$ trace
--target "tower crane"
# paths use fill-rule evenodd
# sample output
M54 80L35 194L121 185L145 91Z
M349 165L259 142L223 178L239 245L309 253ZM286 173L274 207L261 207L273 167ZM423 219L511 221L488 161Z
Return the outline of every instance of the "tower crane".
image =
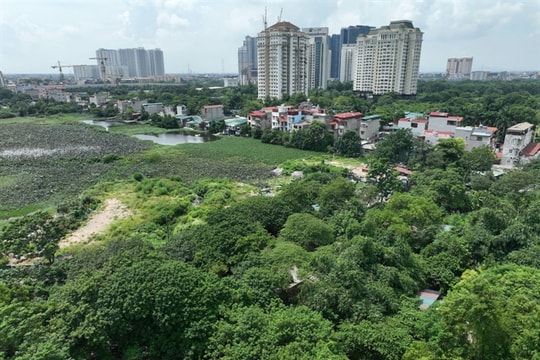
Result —
M51 67L54 69L58 68L59 70L60 75L59 80L61 82L65 81L64 80L63 68L72 68L76 66L82 66L80 65L65 65L60 63L58 60L57 65L52 65Z
M106 72L105 61L109 58L105 57L91 57L88 59L94 60L98 60L100 63L100 72L103 82L105 86L107 81L106 76Z
M58 65L52 65L51 67L54 69L58 68L58 71L60 71L60 76L58 80L60 82L64 82L64 73L62 71L62 64L60 64L60 60L58 60ZM68 67L68 65L64 65L64 67Z

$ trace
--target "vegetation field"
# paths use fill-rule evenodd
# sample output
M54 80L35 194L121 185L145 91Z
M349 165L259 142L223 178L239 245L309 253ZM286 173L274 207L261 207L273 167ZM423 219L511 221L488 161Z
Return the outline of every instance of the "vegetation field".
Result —
M0 218L10 217L41 208L53 207L102 180L110 181L127 179L138 173L146 177L179 177L184 181L190 183L202 178L227 178L252 184L264 181L269 178L274 167L288 159L299 159L314 156L314 153L265 144L250 138L228 137L201 144L187 144L175 146L154 145L129 136L108 132L76 122L62 122L57 118L50 124L41 119L24 119L19 123L12 122L0 124L2 136L0 149ZM120 128L137 128L141 134L147 128L127 125Z
M464 142L452 137L430 146L401 129L379 140L374 151L349 161L335 158L326 150L339 154L337 142L316 153L286 147L321 143L318 130L287 136L278 131L260 135L260 141L244 137L225 137L208 143L165 146L137 140L130 135L152 131L148 126L120 126L109 131L87 126L69 117L27 118L0 123L0 360L53 359L209 359L276 360L280 359L459 360L540 359L540 159L495 176L491 171L495 156L486 146L466 151ZM465 125L497 125L502 138L506 127L526 120L538 125L540 117L540 82L464 82L460 85L433 81L421 84L417 100L399 100L390 95L367 101L335 88L313 92L309 98L325 108L366 111L368 106L389 121L402 116L404 110L443 111L463 116ZM222 97L170 86L148 100L181 103L195 110ZM48 114L61 109L40 99L32 108L13 108L10 114ZM223 90L247 105L242 110L260 109L263 103L243 95L241 87ZM349 175L363 162L369 166L364 181L356 181ZM397 175L396 165L408 167L412 172L405 178ZM423 303L421 294L439 297L433 304ZM96 108L88 110L96 115L113 116ZM341 147L359 156L350 142ZM273 176L275 167L283 169L284 176Z

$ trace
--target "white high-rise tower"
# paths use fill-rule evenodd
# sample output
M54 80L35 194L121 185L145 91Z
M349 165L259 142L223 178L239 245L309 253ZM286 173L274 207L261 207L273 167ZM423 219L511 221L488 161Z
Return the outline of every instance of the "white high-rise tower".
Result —
M300 31L298 27L289 22L281 21L268 28L258 34L257 41L258 65L258 98L263 99L267 97L276 98L280 99L285 94L303 93L307 95L309 87L308 82L308 66L307 61L309 37L304 33Z
M329 31L327 27L318 27L316 28L303 28L302 31L309 37L308 56L308 76L309 88L326 88L329 76L330 68L330 44Z
M418 28L414 28L412 21L407 20L391 21L390 26L384 26L380 28L370 30L369 35L358 35L356 46L356 61L354 83L354 90L367 95L380 95L391 92L403 95L416 95L423 33Z

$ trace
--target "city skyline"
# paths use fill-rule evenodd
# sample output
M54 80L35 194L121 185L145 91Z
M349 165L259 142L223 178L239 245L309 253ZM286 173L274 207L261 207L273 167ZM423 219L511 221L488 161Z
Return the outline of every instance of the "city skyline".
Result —
M128 0L121 2L98 0L92 2L53 0L45 2L34 0L0 0L0 69L4 74L21 73L55 73L51 66L56 64L91 65L96 63L88 58L95 56L95 49L144 48L148 49L159 48L163 50L166 73L238 73L238 50L247 35L254 37L264 28L263 17L266 6L268 26L274 25L279 17L301 28L329 27L329 35L339 34L342 28L357 25L380 27L397 20L410 20L424 32L420 72L445 72L448 58L474 57L473 71L540 71L540 49L537 45L540 34L540 0L478 0L474 2L463 0L342 0L337 2L324 0L302 0L288 1L276 0L245 2L234 0ZM65 74L73 73L71 69L66 69Z

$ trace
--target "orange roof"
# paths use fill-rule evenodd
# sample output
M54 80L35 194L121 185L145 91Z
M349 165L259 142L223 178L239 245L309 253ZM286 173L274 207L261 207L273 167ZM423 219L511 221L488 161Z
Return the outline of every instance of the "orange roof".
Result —
M259 117L265 117L266 115L266 113L261 111L253 111L249 113L250 116Z
M539 151L540 153L540 143L530 143L521 150L521 154L527 156L535 156Z
M339 113L334 115L334 118L336 118L340 120L345 120L361 118L364 115L360 112L348 112L344 113Z

